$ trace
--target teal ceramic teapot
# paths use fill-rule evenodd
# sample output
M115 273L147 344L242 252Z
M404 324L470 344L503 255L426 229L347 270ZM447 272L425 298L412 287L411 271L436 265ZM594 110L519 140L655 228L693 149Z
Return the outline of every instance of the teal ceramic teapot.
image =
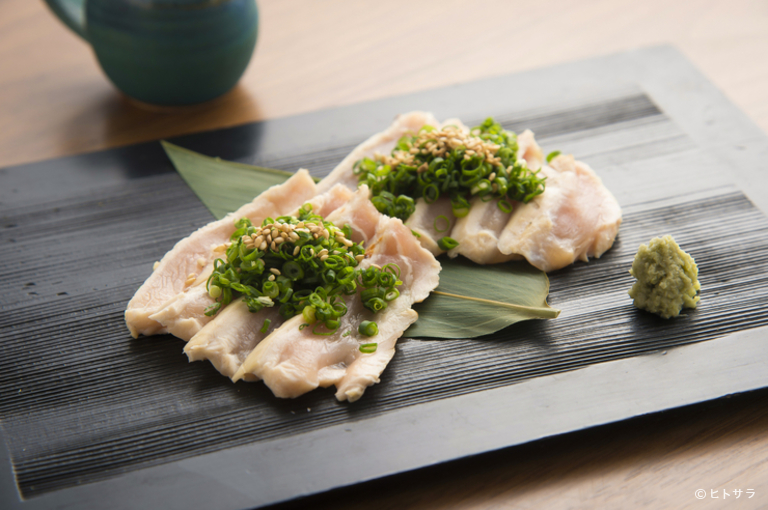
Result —
M51 9L62 21L91 45L103 70L116 87L129 96L143 102L160 105L184 105L202 102L224 94L237 83L252 56L257 37L258 15L255 0L45 0Z

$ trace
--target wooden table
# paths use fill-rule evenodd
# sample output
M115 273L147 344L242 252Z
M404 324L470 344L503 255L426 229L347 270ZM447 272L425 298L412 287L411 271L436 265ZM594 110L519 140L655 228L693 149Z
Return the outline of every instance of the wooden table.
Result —
M261 0L261 31L255 57L239 85L228 95L205 105L170 111L146 111L122 98L103 77L88 47L58 23L39 1L3 0L0 4L0 167L311 111L479 79L659 43L673 43L761 127L768 132L768 4L760 0L697 0L663 1L595 0L590 2L546 1L359 1ZM741 508L768 507L768 390L636 419L401 475L313 498L312 505L323 508L620 508L721 508L736 503ZM694 498L697 488L709 492L705 501ZM736 499L734 489L755 491L751 499L745 491Z

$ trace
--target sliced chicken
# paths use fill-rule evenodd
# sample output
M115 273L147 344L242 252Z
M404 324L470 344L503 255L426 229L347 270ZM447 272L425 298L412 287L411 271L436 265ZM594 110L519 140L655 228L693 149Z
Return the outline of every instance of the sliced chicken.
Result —
M233 377L253 348L279 326L284 321L278 312L278 307L265 308L255 313L250 312L244 300L240 298L221 310L212 321L208 322L186 345L184 350L190 361L209 360L220 373L228 377ZM245 380L256 380L249 374L245 374Z
M187 341L199 332L213 317L205 316L205 310L215 302L208 294L206 287L207 280L213 269L214 260L223 256L223 253L218 253L209 263L205 269L193 284L169 300L156 312L148 317L162 325L168 333ZM287 202L284 207L277 206L268 216L275 218L282 215L296 215L300 206L308 203L312 205L313 211L322 216L326 216L349 200L353 194L348 188L338 184L326 193L318 195L302 202L297 206L295 201ZM253 222L260 225L266 216ZM231 222L241 218L235 217L230 219Z
M514 259L516 255L506 255L501 253L498 247L499 237L510 217L510 213L505 213L498 208L496 199L484 202L476 196L470 203L470 210L467 216L458 219L451 235L460 245L447 252L451 258L462 255L479 264L491 264L504 262Z
M166 333L168 329L150 317L187 287L206 281L199 276L205 273L206 267L222 253L213 250L218 246L227 242L234 231L234 220L244 217L251 219L254 223L261 223L265 217L276 215L281 210L293 210L317 193L315 184L307 171L302 169L283 184L271 187L252 201L224 218L210 223L180 241L164 256L150 276L138 290L127 306L125 314L126 323L134 339L140 334L148 335Z
M552 160L551 165L543 167L542 171L546 178L546 191L527 204L517 204L499 239L499 249L503 254L524 256L532 265L547 273L562 268L578 260L588 261L589 257L599 257L612 246L622 220L619 204L597 175L585 164L574 160L573 156L561 155Z
M471 202L470 212L467 216L458 219L451 235L460 245L449 251L449 256L453 258L462 255L479 264L493 264L521 258L518 254L503 254L498 247L499 237L512 215L499 209L497 200L483 201L476 197ZM532 131L526 130L517 137L518 144L517 159L526 161L529 169L536 170L540 168L544 159L542 150L536 141Z
M422 197L416 200L414 213L404 223L416 233L422 246L436 256L445 252L438 246L438 242L443 236L452 236L452 227L457 223L452 211L451 199L446 196L441 196L430 205Z
M416 200L414 213L404 223L417 234L423 247L430 251L433 255L438 256L445 252L438 246L438 241L445 236L453 236L452 231L458 219L453 214L450 197L442 195L430 205L421 197ZM458 119L452 117L437 126L442 129L448 126L455 126L465 133L469 133L469 128Z
M530 130L524 130L517 138L518 146L518 150L516 155L518 160L524 159L526 162L529 169L536 170L542 167L545 158L542 150L535 139L534 133Z
M352 240L356 243L362 243L367 247L377 232L378 223L382 216L370 201L370 190L366 185L362 185L353 193L351 193L351 198L343 205L324 216L326 220L331 222L340 228L345 225L349 225L352 232Z
M411 307L413 303L423 301L438 284L440 265L431 253L422 247L410 230L400 220L381 215L369 201L367 187L362 186L350 203L335 212L327 219L337 224L348 223L360 238L367 238L366 251L369 256L360 263L363 268L376 264L382 267L392 262L400 267L403 284L399 289L402 294L377 315L363 307L359 293L346 298L347 314L342 317L340 328L331 336L314 335L311 327L300 328L304 317L297 316L287 321L257 345L247 358L232 380L243 378L250 374L263 380L276 396L286 398L297 397L315 388L336 385L336 397L340 400L355 401L361 397L367 387L378 382L382 372L394 354L396 341L419 316ZM376 320L379 331L374 337L362 336L357 329L362 320ZM361 353L360 345L373 342L378 343L374 353Z
M318 192L323 193L340 182L354 191L358 186L358 178L353 172L354 163L365 157L373 157L375 153L390 154L400 138L408 133L415 134L425 125L437 126L439 124L431 113L415 111L399 115L395 120L385 131L375 134L359 145L336 166L333 171L318 184Z

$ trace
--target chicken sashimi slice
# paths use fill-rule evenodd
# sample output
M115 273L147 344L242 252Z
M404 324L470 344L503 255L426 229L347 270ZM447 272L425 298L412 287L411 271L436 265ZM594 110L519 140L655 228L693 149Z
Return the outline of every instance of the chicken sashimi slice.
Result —
M598 258L613 245L622 219L620 205L598 176L585 164L577 161L570 155L562 155L553 159L550 166L544 166L542 172L547 178L545 192L528 203L517 205L499 239L499 248L502 253L523 255L532 265L547 273L562 268L578 260L588 261L589 257Z
M535 139L535 135L532 131L527 129L517 136L518 149L516 155L518 160L525 160L529 169L533 170L537 170L541 168L544 162L544 155L542 150L538 143Z
M349 311L340 319L341 325L335 333L329 336L314 335L311 326L300 329L304 317L297 316L287 321L255 347L232 380L243 379L247 373L263 380L276 396L284 398L295 398L315 388L337 385L337 399L354 401L360 398L367 387L378 382L382 372L394 354L396 341L419 316L411 307L413 303L423 301L438 284L440 265L431 253L422 247L410 230L398 219L382 216L367 199L367 189L361 188L349 204L334 213L333 217L373 222L374 234L366 248L367 257L359 266L364 268L375 264L382 267L390 263L397 264L401 271L400 297L389 303L387 308L375 314L364 307L359 292L345 299ZM362 336L357 330L362 320L375 320L380 333L373 337ZM371 342L378 343L375 353L360 352L360 345ZM372 226L349 222L352 229L359 232L370 231ZM351 208L367 210L358 212L353 216L349 214ZM358 196L365 200L356 200Z
M457 220L452 232L451 237L459 243L457 247L450 250L448 254L452 258L462 255L479 264L492 264L505 262L520 257L513 254L507 255L501 253L498 247L499 237L510 217L510 213L506 213L498 208L497 200L483 201L476 196L470 203L469 213L464 217Z
M190 361L209 360L220 373L231 378L237 371L253 348L279 326L284 321L278 312L278 307L264 308L258 312L253 313L249 311L247 304L240 298L221 310L212 321L208 322L186 345L184 350ZM245 380L256 380L249 374L245 374ZM263 328L267 320L271 321L264 331Z
M234 230L234 219L246 217L259 224L266 217L275 215L279 210L293 210L317 193L315 184L307 171L301 169L283 184L271 187L253 200L236 211L219 220L211 222L180 241L164 256L150 276L138 290L128 304L125 314L126 323L132 336L136 338L140 334L149 335L167 332L167 328L149 317L159 310L164 304L184 290L191 283L192 275L198 276L204 269L218 255L211 249L228 241Z
M214 299L209 296L206 287L207 280L213 269L214 259L223 257L224 253L219 252L213 256L205 269L192 285L166 302L160 309L148 317L163 326L166 332L184 340L188 341L214 318L205 315L206 309L214 303ZM285 214L297 215L299 207L308 204L312 205L313 212L322 216L326 216L350 200L353 195L352 191L342 185L337 185L327 192L316 196L297 205L292 201L283 207L276 207L269 216L275 218ZM260 224L266 216L258 219L253 224ZM241 217L234 217L229 220L233 223Z
M505 212L498 208L498 200L484 201L477 197L471 201L469 213L464 217L457 220L451 235L460 245L449 251L449 256L453 258L462 255L479 264L493 264L521 258L518 254L503 254L498 247L499 237L507 224L511 216L511 212ZM525 160L528 167L532 170L538 170L541 166L544 159L542 150L536 141L532 131L526 130L517 137L518 148L517 155L518 160Z
M323 193L335 185L341 183L354 191L358 186L358 178L353 171L354 164L359 160L365 157L372 157L377 153L390 154L401 137L409 133L416 134L425 125L437 126L438 122L431 113L416 111L399 115L391 125L384 131L376 134L360 144L337 165L331 173L318 183L318 192Z
M441 196L429 205L422 197L416 200L414 213L408 218L405 224L416 233L422 246L436 256L445 252L438 246L438 241L443 237L452 235L452 228L456 223L456 219L453 214L451 201L448 196Z
M376 234L379 222L383 216L370 201L370 191L367 185L361 185L352 195L347 203L325 216L325 220L330 222L339 227L349 225L351 230L352 236L351 240L356 243L361 243L367 247Z
M432 203L428 203L422 198L416 199L414 212L404 223L416 233L423 247L430 251L433 255L438 256L445 252L438 246L438 241L445 236L452 236L452 230L457 220L453 213L450 197L444 194ZM439 125L440 129L449 126L455 126L465 133L469 133L469 128L458 119L448 119ZM445 219L440 218L443 215Z

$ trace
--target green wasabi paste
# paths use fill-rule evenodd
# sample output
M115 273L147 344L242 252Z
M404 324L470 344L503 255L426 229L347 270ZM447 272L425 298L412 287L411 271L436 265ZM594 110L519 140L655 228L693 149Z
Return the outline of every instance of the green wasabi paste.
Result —
M699 300L700 283L697 278L699 271L694 260L689 254L682 250L671 236L667 235L661 238L653 238L649 244L640 246L629 272L638 280L629 291L636 307L659 315L664 318L678 317L682 308L695 308Z

